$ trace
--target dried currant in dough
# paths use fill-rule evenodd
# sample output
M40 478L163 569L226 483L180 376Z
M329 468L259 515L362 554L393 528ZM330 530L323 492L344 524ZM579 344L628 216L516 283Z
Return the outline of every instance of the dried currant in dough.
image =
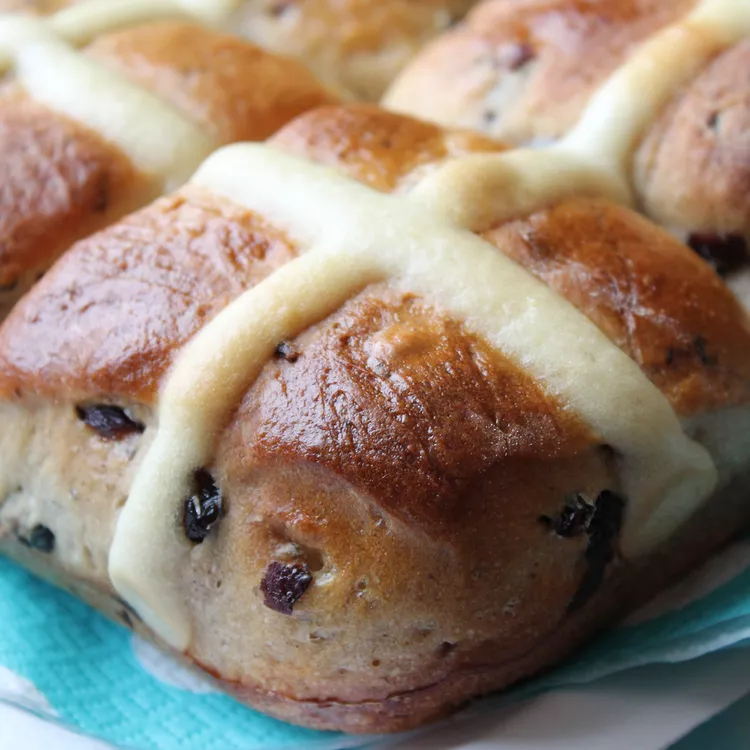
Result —
M261 584L261 589L264 595L264 604L271 609L285 615L291 615L293 611L293 606L305 592L311 584L313 578L305 563L287 564L275 561L269 565Z
M740 235L733 235L701 234L697 233L690 235L687 244L701 257L714 267L717 273L723 277L739 270L750 262L750 256L746 239Z
M25 546L43 553L50 553L54 551L55 543L55 534L47 527L41 524L37 524L32 529L28 537L19 537L19 542Z
M285 360L290 363L294 363L299 359L301 352L296 348L294 344L286 341L281 341L277 346L275 350L275 356Z
M82 406L78 405L76 409L77 417L101 437L108 440L118 440L133 434L140 434L144 432L145 425L129 417L123 408L111 405L98 405Z
M202 543L216 523L220 520L223 510L221 492L210 473L203 468L195 472L194 479L196 490L185 502L183 522L186 534L189 540L195 544Z
M615 557L616 544L624 521L625 501L618 494L605 489L597 498L595 508L586 530L589 540L585 555L587 567L578 589L567 607L568 612L573 612L584 606L598 589L604 578L605 570Z
M566 499L563 509L557 517L541 516L539 520L551 529L558 536L565 538L576 536L586 531L591 518L595 511L595 506L581 493L574 493Z

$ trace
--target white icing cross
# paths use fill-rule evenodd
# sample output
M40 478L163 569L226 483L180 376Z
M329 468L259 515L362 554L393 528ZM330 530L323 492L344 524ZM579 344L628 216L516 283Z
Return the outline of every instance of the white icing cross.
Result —
M717 473L707 452L684 435L678 420L664 396L645 377L638 366L572 305L468 229L429 209L421 195L384 195L331 171L259 145L243 144L228 147L211 156L192 180L251 209L289 232L306 252L231 303L184 348L161 396L159 431L134 482L128 501L120 516L110 558L110 576L118 591L167 642L184 649L190 639L186 603L180 599L178 570L190 548L177 520L194 469L209 462L215 437L271 355L278 341L296 334L326 316L368 284L383 279L432 301L530 372L622 456L623 489L630 503L622 542L631 555L649 548L693 512L714 487ZM473 198L465 186L454 191L444 182L449 194ZM496 195L500 206L510 195Z
M685 79L712 55L750 33L750 1L704 0L691 15L649 40L605 85L571 135L552 149L466 157L449 163L404 195L383 195L337 173L257 145L230 146L209 158L193 181L250 209L288 231L307 252L240 296L195 336L180 354L161 394L159 430L120 516L110 556L109 573L116 589L160 636L178 650L188 648L191 636L189 607L179 589L180 571L191 550L178 521L193 471L211 462L214 439L281 340L293 336L329 314L367 285L382 279L422 296L456 318L530 373L618 453L622 488L629 505L621 543L626 556L646 553L677 529L715 489L717 474L709 452L686 437L670 404L634 363L575 307L470 231L526 214L573 194L593 193L628 202L627 156L645 123Z

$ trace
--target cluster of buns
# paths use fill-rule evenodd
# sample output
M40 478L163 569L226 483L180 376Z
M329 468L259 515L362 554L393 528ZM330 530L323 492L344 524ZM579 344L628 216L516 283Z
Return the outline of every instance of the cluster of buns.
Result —
M750 522L750 329L741 284L748 220L743 121L750 94L741 74L750 20L747 0L488 0L395 76L415 50L467 10L470 2L388 0L309 1L83 0L0 18L0 61L9 71L0 94L0 154L5 164L0 205L0 435L0 550L215 678L221 688L263 711L307 726L363 733L412 728L557 662L603 626L697 565ZM376 98L390 82L383 107L350 98ZM715 271L731 274L738 297Z

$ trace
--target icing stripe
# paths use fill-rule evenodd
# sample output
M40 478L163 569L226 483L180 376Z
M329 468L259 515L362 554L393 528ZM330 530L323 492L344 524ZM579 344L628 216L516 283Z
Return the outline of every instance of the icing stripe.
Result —
M189 481L194 469L208 463L218 426L223 426L231 411L228 404L237 405L282 338L304 328L308 322L342 305L351 294L379 278L376 270L365 265L341 263L338 251L316 255L308 254L285 265L253 289L233 302L187 345L161 399L158 433L131 487L129 498L119 518L109 557L109 576L118 592L162 639L177 649L185 650L190 639L189 618L186 603L180 594L179 560L184 560L191 548L179 522L183 498L190 494ZM159 510L147 520L142 514L151 507ZM253 321L253 325L237 325L237 321Z
M750 0L704 0L680 22L666 28L639 47L626 63L617 70L591 100L578 124L562 142L565 148L603 162L610 163L624 175L629 173L628 159L639 137L679 87L694 77L714 56L750 35Z
M106 140L118 146L141 172L160 180L160 191L172 190L185 182L197 167L217 146L215 141L157 97L96 62L80 55L62 42L51 39L25 46L19 53L16 60L17 79L34 99L66 115L97 132Z
M159 192L175 189L189 178L196 168L219 144L189 120L150 92L97 62L82 55L56 37L42 19L19 16L7 16L0 19L0 48L5 56L13 60L17 80L33 99L92 129L123 151L140 171L153 179Z
M25 45L37 42L43 42L49 39L50 35L44 22L38 18L16 15L0 15L0 72L5 70L14 64L15 58Z
M665 538L715 487L716 471L708 452L686 437L668 401L629 358L572 305L478 236L432 209L420 195L384 195L329 170L255 144L228 146L212 156L194 176L195 183L232 199L288 230L309 252L240 297L206 326L181 353L161 395L160 428L120 517L110 555L110 576L119 593L134 605L152 628L177 648L186 648L190 637L186 603L178 593L179 559L190 553L188 541L180 537L175 519L193 469L210 462L213 440L270 355L275 343L326 317L371 280L388 277L404 289L425 296L523 367L573 410L621 456L623 488L630 502L622 543L629 554L639 554Z
M526 215L568 197L602 196L627 206L633 202L627 183L619 174L562 147L554 146L543 150L520 149L494 154L475 154L450 161L424 178L413 190L414 197L456 223L477 231L511 219Z

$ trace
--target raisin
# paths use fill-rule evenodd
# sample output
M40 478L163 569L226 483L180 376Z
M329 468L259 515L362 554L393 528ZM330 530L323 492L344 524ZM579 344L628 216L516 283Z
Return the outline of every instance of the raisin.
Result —
M697 336L692 340L691 345L683 348L671 347L668 349L664 360L666 365L670 366L675 363L678 358L685 359L693 359L697 357L701 364L707 367L714 367L718 365L718 358L714 355L709 353L708 346L708 341L702 336Z
M693 343L695 351L703 365L708 366L716 366L718 362L717 358L709 354L707 350L707 345L708 343L705 338L701 336L697 336Z
M299 351L292 343L285 341L281 341L277 346L275 350L275 356L285 360L288 362L293 363L299 359L301 353Z
M94 405L90 406L76 406L77 417L101 437L108 440L120 440L132 434L142 434L145 429L145 425L129 417L123 408L111 405Z
M441 643L437 649L437 653L439 657L444 658L454 651L457 645L456 643L446 641Z
M562 511L557 518L551 518L547 516L541 516L539 520L547 526L559 536L565 538L576 536L585 531L595 511L595 506L590 503L582 493L573 493L566 501Z
M28 537L19 537L19 542L25 546L38 551L46 553L50 553L54 551L55 545L55 535L49 528L41 524L37 524L32 529Z
M740 235L728 235L696 233L688 237L688 244L695 252L712 266L720 276L724 277L740 269L750 261L750 256L746 239Z
M261 583L261 589L264 595L264 604L271 609L285 615L291 615L294 605L309 587L313 579L306 564L302 563L290 565L274 561L269 566Z
M625 502L618 494L605 489L597 498L594 512L587 526L589 541L585 554L587 568L576 592L567 607L568 613L573 612L584 606L594 594L602 583L607 566L611 563L615 556L616 543L621 530L624 518Z
M195 472L194 479L196 487L194 494L185 501L184 512L184 527L188 539L195 544L202 543L208 535L215 524L220 520L223 510L221 493L210 473L204 469L200 469Z

